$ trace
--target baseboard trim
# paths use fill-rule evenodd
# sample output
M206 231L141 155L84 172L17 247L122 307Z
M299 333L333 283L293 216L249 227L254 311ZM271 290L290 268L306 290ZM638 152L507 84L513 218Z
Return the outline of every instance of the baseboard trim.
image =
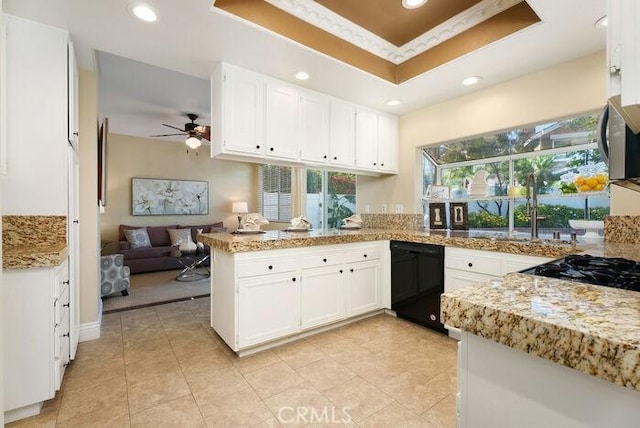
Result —
M102 316L102 300L100 299L98 311L98 318L96 322L85 323L80 325L79 342L95 340L100 338L100 331Z

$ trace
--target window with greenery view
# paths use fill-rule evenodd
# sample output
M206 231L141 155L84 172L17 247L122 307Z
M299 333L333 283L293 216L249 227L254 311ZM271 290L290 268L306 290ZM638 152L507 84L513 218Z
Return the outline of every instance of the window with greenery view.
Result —
M306 169L306 212L307 218L312 222L314 228L330 228L337 227L341 224L341 220L354 214L356 209L356 175L348 173L325 171L314 169Z
M524 194L528 176L533 173L536 177L539 200L539 215L547 217L538 224L541 229L568 229L568 219L590 219L599 220L609 213L609 199L606 183L607 172L596 146L596 130L598 118L596 113L584 116L527 127L424 148L424 186L434 183L450 186L451 199L469 202L469 224L471 228L493 228L527 230L531 221L526 215ZM482 198L469 198L467 186L474 174L480 170L488 171L488 195ZM429 201L424 201L426 214Z

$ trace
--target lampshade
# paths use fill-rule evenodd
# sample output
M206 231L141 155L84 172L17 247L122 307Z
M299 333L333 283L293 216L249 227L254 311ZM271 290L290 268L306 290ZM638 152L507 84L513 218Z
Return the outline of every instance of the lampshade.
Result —
M232 212L235 213L247 213L248 211L248 206L247 202L243 201L238 201L240 202L233 202L232 207Z
M185 143L189 148L194 149L198 148L201 144L201 140L195 137L190 137L186 139Z

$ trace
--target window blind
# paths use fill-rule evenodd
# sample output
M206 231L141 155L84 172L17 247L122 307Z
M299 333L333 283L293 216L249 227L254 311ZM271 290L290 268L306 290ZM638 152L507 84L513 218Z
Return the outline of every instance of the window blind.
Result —
M291 190L292 176L292 167L272 165L261 165L259 169L259 189L260 187L259 207L261 214L270 221L290 221L292 214L292 194Z

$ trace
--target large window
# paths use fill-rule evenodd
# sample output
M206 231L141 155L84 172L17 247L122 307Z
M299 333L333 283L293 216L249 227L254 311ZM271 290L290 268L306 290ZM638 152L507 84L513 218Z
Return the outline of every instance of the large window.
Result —
M538 224L541 229L568 229L568 219L601 219L609 213L609 197L606 184L607 173L595 143L597 116L593 114L585 116L506 131L501 133L427 147L424 151L425 186L433 182L449 186L451 199L469 202L469 224L471 228L502 228L512 230L528 230L530 222L525 209L525 196L527 179L532 173L536 179L540 215L546 218ZM477 172L482 170L486 176L487 190L483 196L469 195L469 184ZM425 213L428 213L428 201L424 201Z
M260 191L259 196L260 211L264 217L271 221L289 221L292 217L292 168L287 166L267 165L261 165L259 168L259 187Z
M306 215L315 228L333 228L340 225L341 220L354 214L356 210L356 175L348 173L325 171L314 169L306 169Z

